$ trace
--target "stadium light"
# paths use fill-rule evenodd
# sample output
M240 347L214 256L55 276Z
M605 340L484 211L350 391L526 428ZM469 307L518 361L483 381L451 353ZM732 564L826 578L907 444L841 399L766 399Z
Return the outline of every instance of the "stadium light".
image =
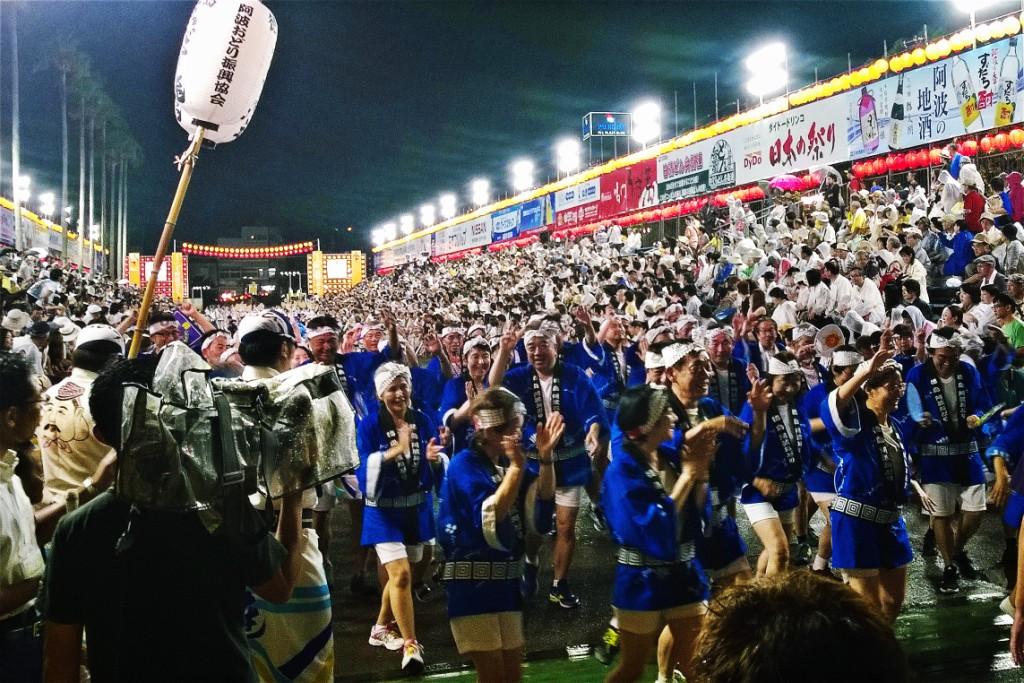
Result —
M453 193L446 193L439 196L440 215L443 220L447 220L453 218L457 212L457 196Z
M372 244L375 246L381 246L384 242L384 237L381 229L377 229L371 232L371 236Z
M415 230L415 217L411 214L405 214L399 217L399 228L402 235L409 235Z
M40 207L40 213L49 219L55 212L55 194L52 192L47 192L39 195Z
M636 141L645 146L652 141L660 137L661 131L661 108L656 102L649 101L638 104L632 111L632 136Z
M533 187L534 183L533 177L534 169L534 165L532 161L528 159L522 159L513 163L511 167L513 189L518 192L523 192Z
M419 215L421 224L425 227L432 226L436 221L436 208L431 204L425 204L420 209Z
M764 96L781 90L785 90L788 83L788 59L786 47L783 43L770 43L751 53L744 61L745 65L751 76L746 84L747 91L758 98L762 104Z
M489 181L483 178L474 180L471 184L471 200L474 205L478 206L482 206L486 204L491 200L489 199L490 189Z
M578 141L569 137L559 142L556 146L556 161L559 172L567 174L574 172L580 167L580 145Z
M390 222L383 225L381 229L382 235L385 241L391 241L397 238L397 229L395 223ZM411 219L411 215L409 218Z

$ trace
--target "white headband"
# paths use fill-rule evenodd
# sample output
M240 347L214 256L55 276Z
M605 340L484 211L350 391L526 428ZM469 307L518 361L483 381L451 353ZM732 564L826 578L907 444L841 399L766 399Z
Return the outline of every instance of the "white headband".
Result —
M462 334L462 329L457 327L443 327L440 337L443 338L451 334Z
M230 341L230 336L226 332L218 331L212 334L203 341L201 345L201 351L205 351L218 337L223 338L228 341Z
M338 330L332 327L326 326L308 329L307 330L306 337L310 340L317 337L333 334L334 335L338 335Z
M793 330L792 335L793 342L806 337L815 337L819 330L815 326L807 324L797 325Z
M928 342L928 349L939 349L952 347L958 349L961 345L958 336L954 334L952 338L948 339L941 335L934 333L930 335Z
M174 320L172 321L159 321L152 323L148 326L148 333L152 335L178 327L178 322Z
M832 365L835 367L842 367L857 366L865 360L860 353L853 351L837 351L832 354Z
M465 357L473 348L479 348L488 352L491 350L490 345L486 338L477 336L479 337L473 337L469 339L463 344L462 353Z
M670 345L662 350L661 354L666 368L673 367L688 355L705 351L703 346L695 342L678 342Z
M393 362L388 362L381 365L376 371L374 375L374 382L376 394L379 398L397 379L403 378L411 385L411 374L408 366Z
M648 344L652 344L657 337L663 334L667 334L671 335L673 332L672 328L665 326L659 326L653 328L645 333L645 338Z
M549 340L553 343L556 343L559 331L554 325L541 325L539 328L528 330L524 333L524 343L528 343L533 339L537 337L543 337Z
M507 422L504 411L494 408L485 408L476 411L473 415L479 430L503 426ZM515 399L514 410L517 415L526 415L526 410L524 404L520 401L518 397L506 388L502 387L496 390L511 394Z
M767 371L769 375L780 375L795 374L801 372L799 365L795 360L784 362L774 357L770 357L768 364L768 368Z
M665 367L665 363L661 354L649 351L645 354L645 369L660 369Z
M647 421L637 429L640 434L646 436L663 416L669 407L668 391L661 387L659 387L652 393L649 408L649 415Z
M732 338L732 330L728 327L717 327L706 330L704 337L705 341L709 342L723 335Z

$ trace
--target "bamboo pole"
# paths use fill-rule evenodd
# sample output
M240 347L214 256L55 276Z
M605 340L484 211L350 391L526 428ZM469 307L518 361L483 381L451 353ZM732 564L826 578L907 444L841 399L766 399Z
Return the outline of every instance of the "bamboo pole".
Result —
M180 160L182 167L178 185L157 247L136 322L136 327L131 343L128 358L136 358L141 346L142 333L148 322L149 310L152 304L158 274L168 246L171 241L179 214L205 133L205 128L198 126L193 140Z

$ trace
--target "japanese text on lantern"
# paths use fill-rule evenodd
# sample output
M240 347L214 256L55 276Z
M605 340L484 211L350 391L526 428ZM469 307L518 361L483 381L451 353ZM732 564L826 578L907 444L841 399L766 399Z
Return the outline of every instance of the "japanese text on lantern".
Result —
M223 107L233 79L241 46L245 42L246 30L253 13L253 6L241 3L235 18L231 36L219 69L214 87L214 92L210 97L210 103Z
M804 135L799 133L795 137L792 129L787 131L785 138L776 137L769 147L768 152L769 163L773 166L783 166L787 167L805 161L819 161L834 152L836 143L835 124L821 125L812 120Z

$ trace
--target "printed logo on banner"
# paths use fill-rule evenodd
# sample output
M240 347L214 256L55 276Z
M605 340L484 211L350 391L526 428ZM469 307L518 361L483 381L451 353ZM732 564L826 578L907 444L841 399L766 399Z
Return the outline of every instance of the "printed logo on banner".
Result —
M705 167L706 154L702 148L696 151L682 150L677 153L671 153L658 158L658 196L662 202L688 198L709 191L709 172Z
M492 214L492 234L495 241L516 237L520 223L520 215L523 205L520 205Z
M724 187L730 187L736 184L736 166L731 147L725 139L719 139L715 143L711 153L711 158L709 182L712 189Z
M546 202L544 198L540 198L522 204L519 219L519 231L526 231L536 229L545 225L545 208Z

